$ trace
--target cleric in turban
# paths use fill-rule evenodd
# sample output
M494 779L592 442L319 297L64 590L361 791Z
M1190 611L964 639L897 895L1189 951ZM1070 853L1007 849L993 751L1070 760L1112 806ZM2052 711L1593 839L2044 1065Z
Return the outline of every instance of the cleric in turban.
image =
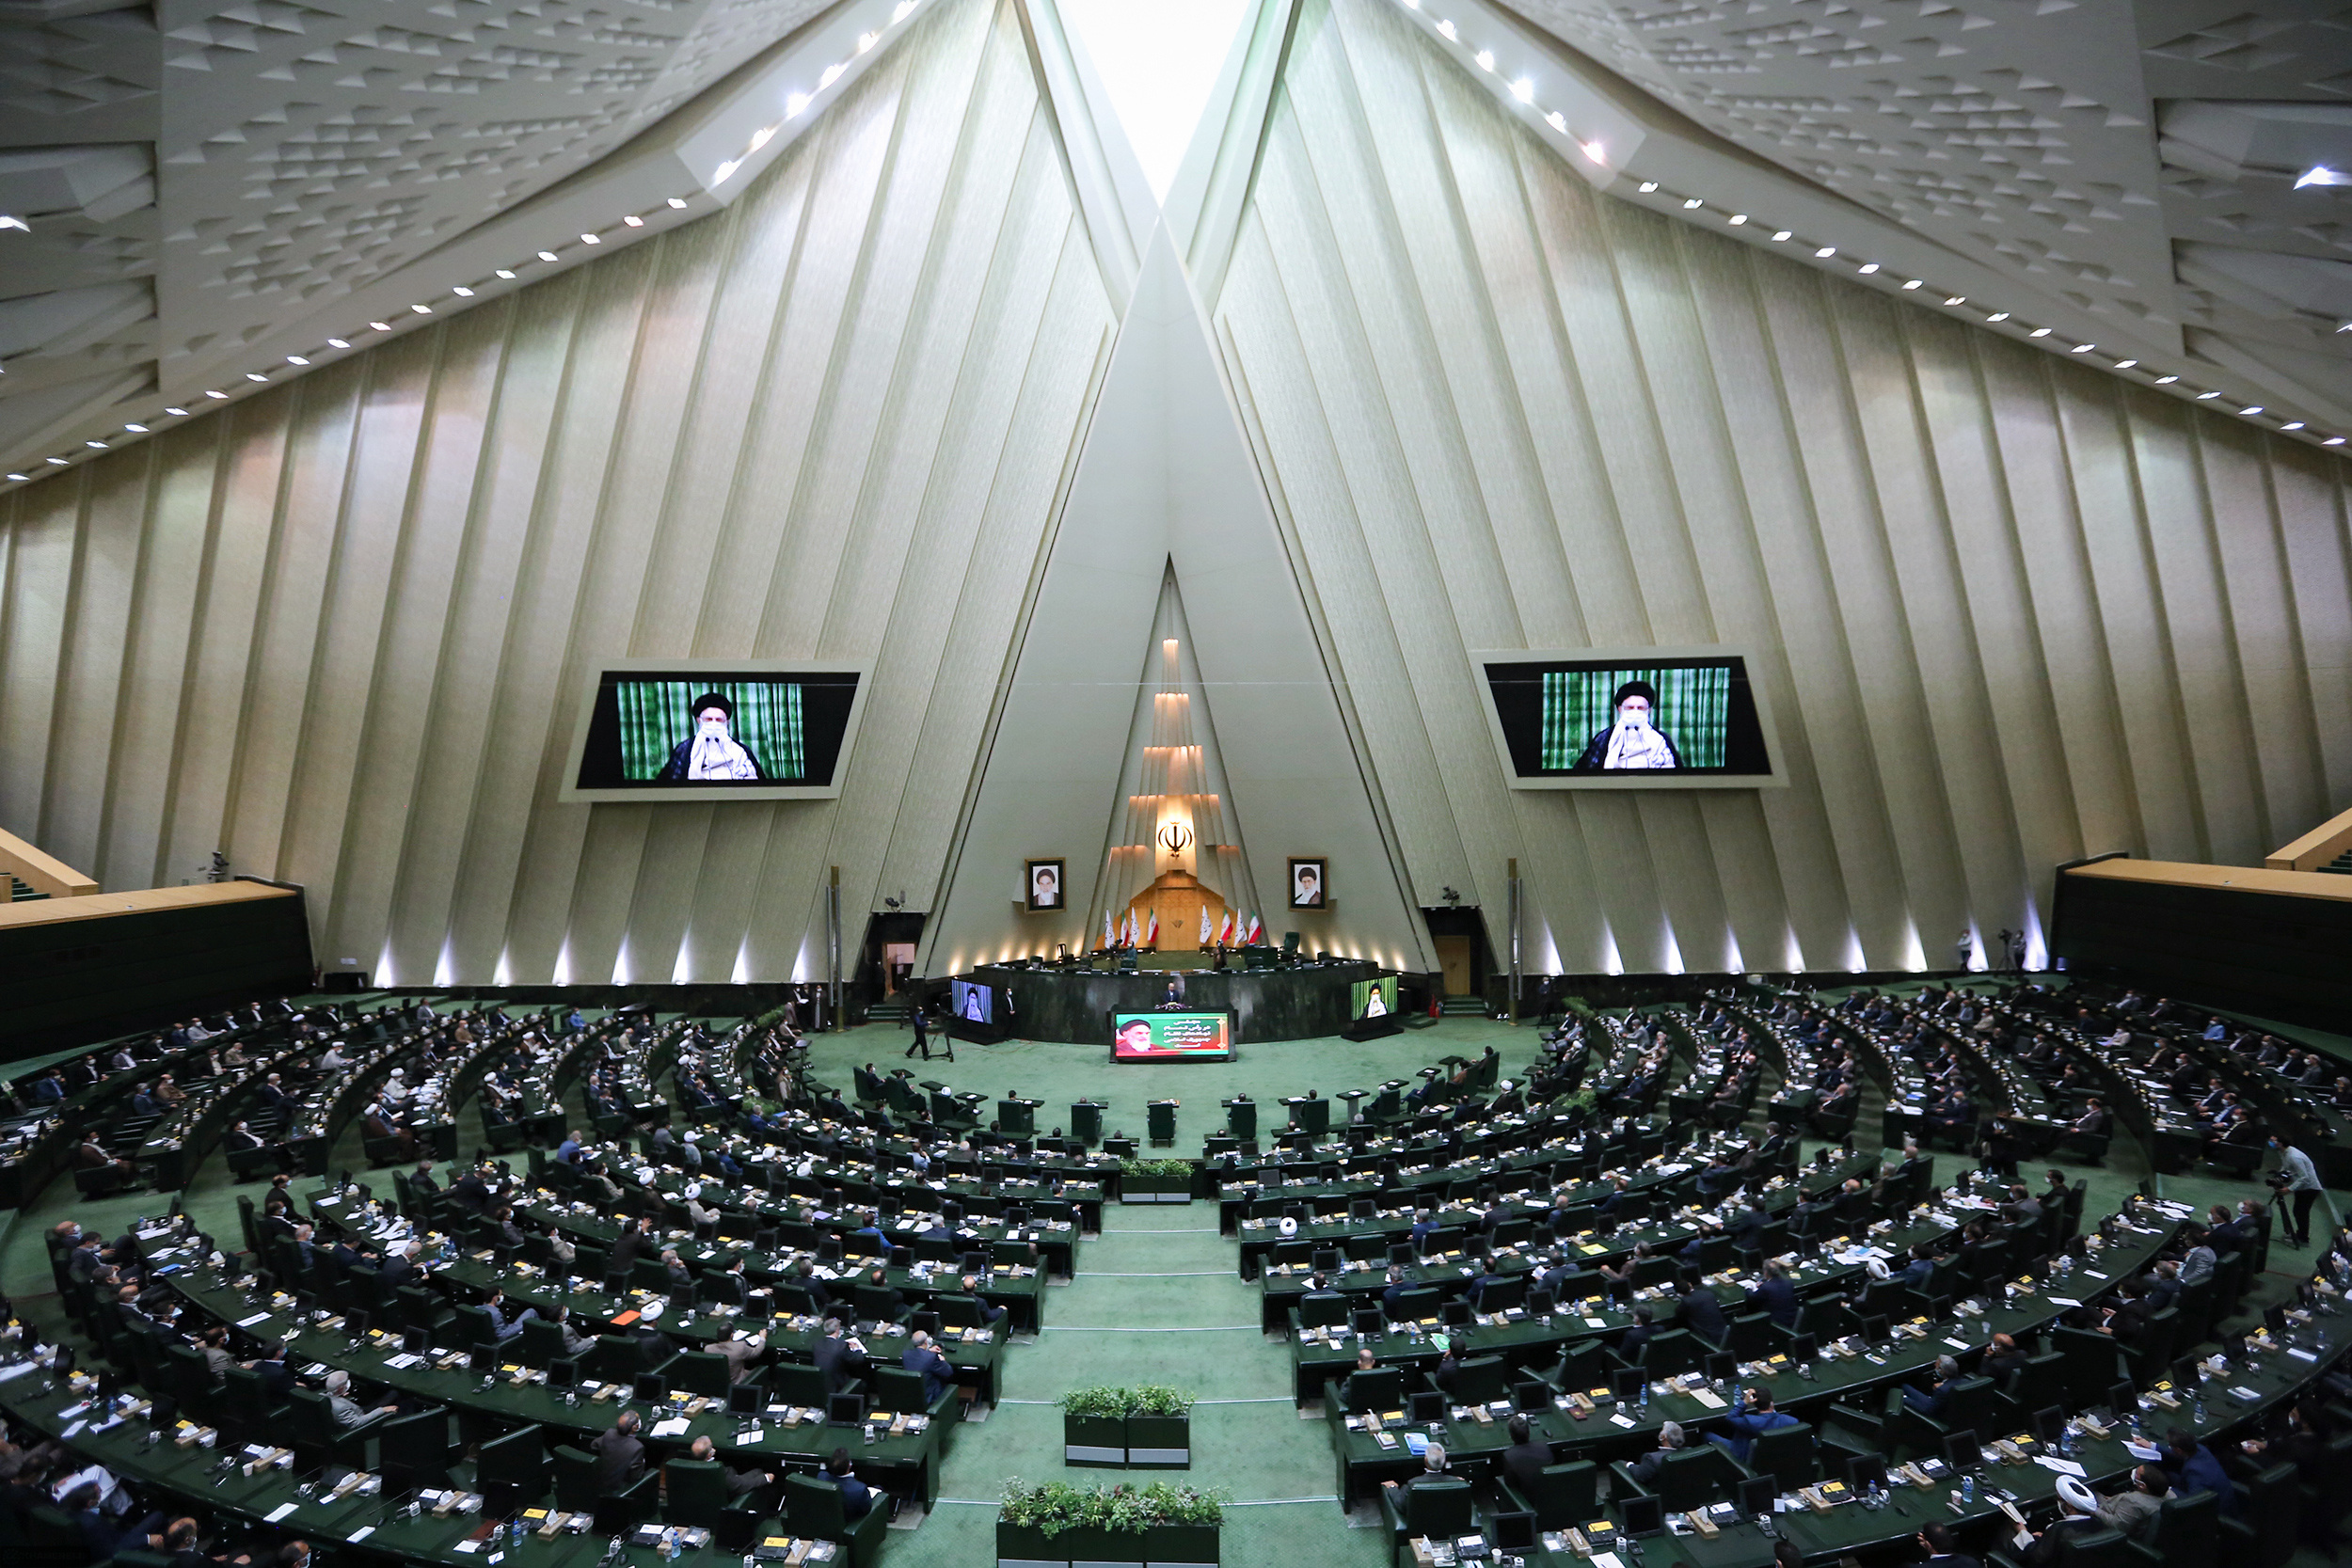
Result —
M710 692L696 698L689 706L694 733L675 747L658 780L661 782L749 781L766 777L754 754L731 736L730 727L735 705L722 693Z
M1682 767L1672 740L1653 723L1657 702L1656 689L1646 681L1633 680L1619 687L1613 699L1613 721L1595 734L1575 768L1575 772L1672 769Z

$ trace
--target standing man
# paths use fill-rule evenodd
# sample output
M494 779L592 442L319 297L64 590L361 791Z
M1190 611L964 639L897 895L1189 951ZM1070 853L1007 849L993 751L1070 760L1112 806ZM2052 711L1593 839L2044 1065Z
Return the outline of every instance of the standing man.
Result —
M2283 1190L2291 1196L2291 1243L2299 1249L2310 1245L2310 1220L2312 1208L2321 1195L2322 1186L2310 1155L2275 1135L2270 1141L2273 1147L2281 1148L2280 1175L2283 1180Z
M928 1018L926 1009L919 1002L914 1008L912 1014L914 1039L904 1055L914 1057L919 1050L923 1060L929 1061L930 1057L928 1031Z

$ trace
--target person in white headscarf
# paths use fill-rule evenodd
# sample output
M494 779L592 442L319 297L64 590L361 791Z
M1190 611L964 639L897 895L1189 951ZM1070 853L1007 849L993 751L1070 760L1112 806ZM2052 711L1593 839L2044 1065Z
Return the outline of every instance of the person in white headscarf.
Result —
M1652 684L1635 679L1619 686L1612 700L1613 722L1593 736L1574 772L1675 769L1682 766L1673 740L1654 724L1658 698Z
M697 697L690 706L695 732L674 748L668 762L658 778L660 782L696 782L757 780L766 777L755 756L731 736L734 704L723 694L715 691Z

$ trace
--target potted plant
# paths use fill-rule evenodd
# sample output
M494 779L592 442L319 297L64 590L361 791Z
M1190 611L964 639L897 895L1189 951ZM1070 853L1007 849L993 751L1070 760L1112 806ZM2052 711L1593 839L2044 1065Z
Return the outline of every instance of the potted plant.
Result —
M1064 1415L1065 1464L1074 1466L1123 1466L1129 1460L1125 1423L1130 1401L1127 1389L1102 1386L1073 1390L1060 1401Z
M1195 1171L1192 1162L1180 1159L1130 1158L1122 1163L1120 1195L1121 1203L1189 1203Z
M1079 1491L1074 1522L1057 1538L1057 1544L1068 1551L1073 1565L1141 1563L1150 1518L1141 1490L1123 1483Z
M1193 1401L1186 1393L1163 1386L1145 1386L1132 1390L1125 1418L1126 1462L1132 1467L1188 1469L1189 1465L1189 1411Z
M1067 1482L1054 1481L1031 1488L1016 1476L1006 1481L996 1528L998 1568L1065 1568L1071 1560L1064 1536L1081 1509L1084 1494Z
M1144 1490L1144 1503L1152 1519L1145 1533L1144 1561L1154 1568L1176 1564L1213 1564L1220 1561L1219 1543L1222 1494L1154 1481Z

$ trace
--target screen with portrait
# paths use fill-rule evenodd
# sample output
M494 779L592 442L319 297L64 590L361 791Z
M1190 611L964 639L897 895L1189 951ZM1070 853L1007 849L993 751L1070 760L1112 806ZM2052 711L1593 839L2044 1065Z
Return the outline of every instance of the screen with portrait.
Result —
M835 796L863 684L862 670L824 668L767 669L703 663L654 668L611 668L600 672L581 727L574 779L563 797L568 800L771 799Z
M993 987L961 980L950 980L951 1013L956 1019L986 1024L993 1022L994 1000Z
M1518 787L1666 787L1748 786L1777 783L1766 720L1743 654L1663 649L1570 658L1526 655L1481 657L1489 709L1502 756Z
M1353 1012L1356 1017L1379 1016L1395 1012L1397 1007L1397 976L1391 975L1355 982L1352 989Z
M1225 1060L1232 1056L1232 1014L1225 1012L1156 1012L1141 1014L1113 1014L1113 1059L1117 1061Z

